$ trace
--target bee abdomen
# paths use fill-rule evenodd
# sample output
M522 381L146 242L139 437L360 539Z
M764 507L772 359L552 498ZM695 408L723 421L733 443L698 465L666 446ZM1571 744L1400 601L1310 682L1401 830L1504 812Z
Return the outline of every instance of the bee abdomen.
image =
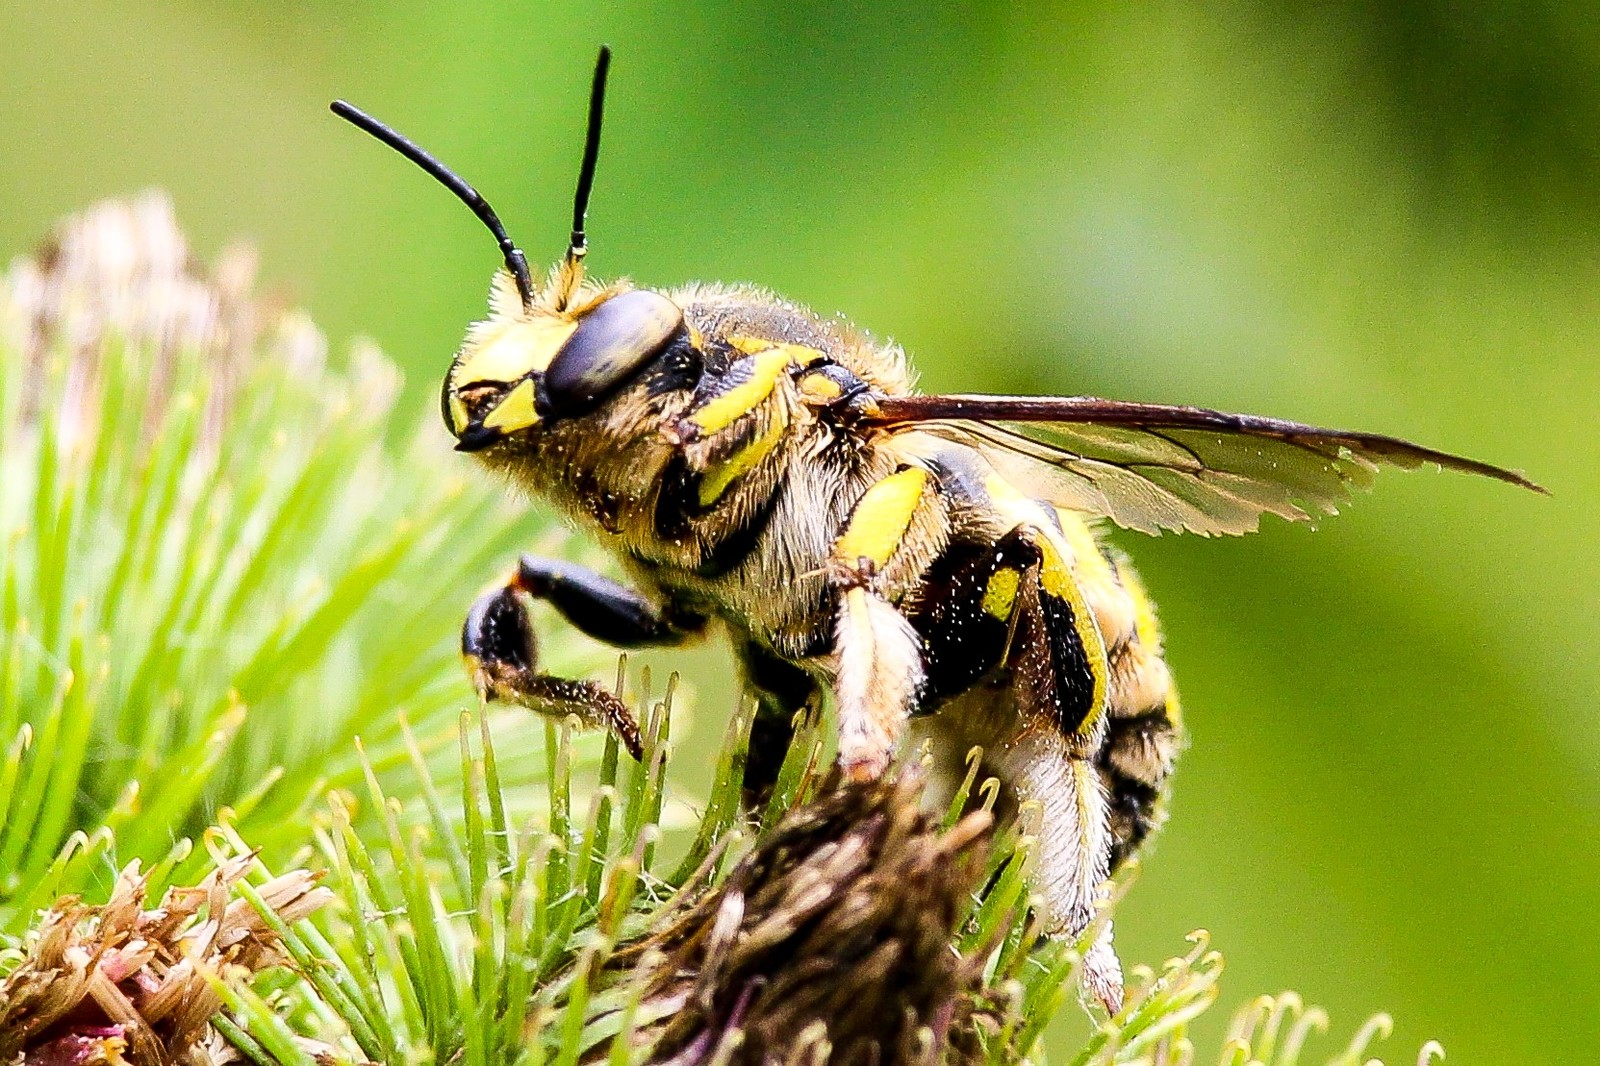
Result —
M1107 650L1110 673L1107 701L1107 734L1097 762L1108 794L1113 842L1112 869L1126 860L1165 819L1167 782L1182 744L1180 704L1162 653L1160 633L1152 608L1137 577L1125 559L1112 559L1118 593L1124 598L1134 622Z

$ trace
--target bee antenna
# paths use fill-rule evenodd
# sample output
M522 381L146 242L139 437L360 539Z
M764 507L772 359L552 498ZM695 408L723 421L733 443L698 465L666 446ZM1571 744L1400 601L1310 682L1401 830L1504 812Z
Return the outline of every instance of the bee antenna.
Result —
M602 129L605 91L612 50L607 46L602 46L599 51L591 86L584 151L574 200L573 225L566 257L570 264L582 259L587 250L585 220L596 169Z
M470 184L421 147L394 129L343 100L331 103L331 112L377 139L414 163L444 186L473 211L495 237L504 257L505 266L512 274L525 308L533 306L533 286L526 257L511 239L491 206Z

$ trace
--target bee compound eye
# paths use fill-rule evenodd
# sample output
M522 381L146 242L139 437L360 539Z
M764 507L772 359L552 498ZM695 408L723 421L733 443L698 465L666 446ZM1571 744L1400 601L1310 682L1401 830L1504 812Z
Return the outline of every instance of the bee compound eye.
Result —
M575 330L558 351L543 376L542 397L545 417L571 417L585 413L611 396L684 333L683 313L675 303L658 293L636 289L608 299L580 319Z

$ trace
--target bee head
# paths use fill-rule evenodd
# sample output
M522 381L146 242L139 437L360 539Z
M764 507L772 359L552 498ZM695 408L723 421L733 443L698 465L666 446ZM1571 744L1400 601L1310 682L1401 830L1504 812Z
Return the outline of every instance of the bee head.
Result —
M442 410L446 426L458 438L457 451L476 451L508 437L557 420L580 417L596 409L630 383L643 369L687 335L681 309L667 297L642 288L606 293L573 311L543 305L530 310L520 303L506 274L497 275L490 319L473 326L443 383Z
M546 291L535 294L526 259L485 199L467 182L402 134L341 100L331 105L334 112L410 159L461 199L495 236L505 261L491 294L491 317L472 328L446 376L442 396L443 418L463 451L474 451L547 422L586 415L614 395L685 332L681 308L665 297L647 290L607 289L575 307L574 300L582 293L583 261L587 246L584 224L597 161L610 52L600 49L591 89L585 147L574 202L572 230L566 253Z

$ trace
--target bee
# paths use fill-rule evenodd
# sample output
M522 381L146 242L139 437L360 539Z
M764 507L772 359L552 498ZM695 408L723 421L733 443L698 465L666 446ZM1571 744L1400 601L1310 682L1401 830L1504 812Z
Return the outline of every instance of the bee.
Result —
M1129 561L1102 539L1100 526L1216 535L1254 532L1264 514L1296 522L1331 512L1381 466L1437 465L1544 491L1518 473L1389 437L1199 408L1091 398L916 394L903 350L756 287L700 284L662 291L587 276L585 219L598 156L609 50L596 63L568 250L540 284L489 204L469 184L404 136L341 100L333 111L415 162L465 203L495 236L505 262L492 281L488 318L471 325L443 380L442 416L460 451L556 507L607 547L632 580L626 586L570 563L523 557L506 583L471 605L461 647L481 695L610 727L637 758L640 735L624 704L598 685L540 674L528 603L542 598L581 631L618 647L671 644L717 629L730 635L757 706L746 792L770 786L799 710L831 693L841 773L858 780L883 774L911 729L932 738L935 756L957 767L974 746L1012 809L1037 804L1041 829L1033 878L1049 932L1073 937L1088 929L1108 878L1163 821L1167 782L1184 733L1154 611ZM1087 955L1084 984L1112 1012L1121 1000L1122 976L1106 924Z

